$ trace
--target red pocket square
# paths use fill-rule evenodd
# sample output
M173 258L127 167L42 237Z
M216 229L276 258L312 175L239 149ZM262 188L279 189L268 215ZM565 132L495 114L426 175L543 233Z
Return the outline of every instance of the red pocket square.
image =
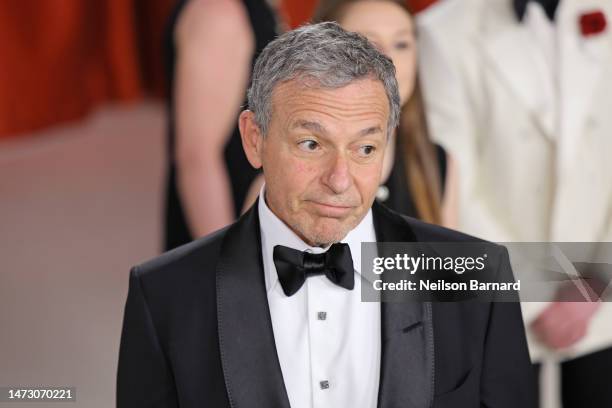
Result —
M607 25L606 17L602 11L596 11L587 13L581 15L579 20L581 29L582 35L586 37L598 34L602 32L606 29Z

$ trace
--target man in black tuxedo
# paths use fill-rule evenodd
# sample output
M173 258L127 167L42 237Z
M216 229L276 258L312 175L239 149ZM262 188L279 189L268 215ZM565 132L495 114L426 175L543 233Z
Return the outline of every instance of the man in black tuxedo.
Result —
M238 222L132 269L119 356L117 407L348 407L387 408L534 407L534 386L518 303L459 302L455 303L412 302L408 303L361 302L360 289L365 281L360 270L360 242L468 242L476 239L402 216L373 202L380 180L384 149L399 120L399 97L392 63L361 36L344 31L336 23L320 23L288 32L269 44L256 61L249 96L249 110L242 111L239 121L244 150L253 167L263 167L265 183L257 202ZM499 257L498 264L507 269L507 257Z

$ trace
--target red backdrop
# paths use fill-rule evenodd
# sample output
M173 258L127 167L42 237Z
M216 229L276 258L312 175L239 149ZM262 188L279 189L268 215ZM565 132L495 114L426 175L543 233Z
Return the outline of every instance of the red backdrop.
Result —
M0 138L12 136L62 122L80 118L100 103L110 101L131 101L150 93L161 95L163 73L161 49L163 27L175 0L112 0L94 1L72 0L39 0L35 1L1 0L0 5L0 100Z
M147 95L161 95L163 87L162 36L166 20L176 0L105 0L101 1L61 0L61 8L56 0L1 0L0 6L0 138L18 135L58 123L80 118L101 103L133 101ZM282 11L290 26L294 27L308 20L316 4L316 0L284 0ZM407 0L414 11L420 11L436 0Z

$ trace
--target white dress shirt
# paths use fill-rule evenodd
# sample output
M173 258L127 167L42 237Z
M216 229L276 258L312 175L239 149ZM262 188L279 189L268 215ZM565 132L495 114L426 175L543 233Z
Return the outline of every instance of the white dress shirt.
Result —
M273 247L279 244L302 251L325 252L323 248L311 247L305 243L270 210L264 200L264 187L260 192L258 208L260 224L265 281L276 348L291 408L336 407L373 408L377 406L381 351L380 302L361 302L361 281L360 268L361 242L376 242L371 209L357 227L341 241L349 245L355 267L355 285L353 290L348 290L333 283L324 275L309 277L297 293L288 298L283 292L273 260Z

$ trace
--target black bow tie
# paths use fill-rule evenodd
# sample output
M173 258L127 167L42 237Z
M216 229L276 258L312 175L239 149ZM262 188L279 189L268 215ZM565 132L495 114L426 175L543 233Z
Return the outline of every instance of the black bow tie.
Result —
M560 0L513 0L513 7L517 17L520 22L522 22L526 11L527 5L529 1L533 1L541 4L551 22L554 21L555 14Z
M354 286L354 272L352 259L349 245L344 243L335 243L324 253L317 254L299 251L291 248L279 245L274 246L273 257L279 280L284 292L287 296L291 296L297 292L305 282L306 278L316 275L325 274L329 280L338 285L347 289L352 290Z

